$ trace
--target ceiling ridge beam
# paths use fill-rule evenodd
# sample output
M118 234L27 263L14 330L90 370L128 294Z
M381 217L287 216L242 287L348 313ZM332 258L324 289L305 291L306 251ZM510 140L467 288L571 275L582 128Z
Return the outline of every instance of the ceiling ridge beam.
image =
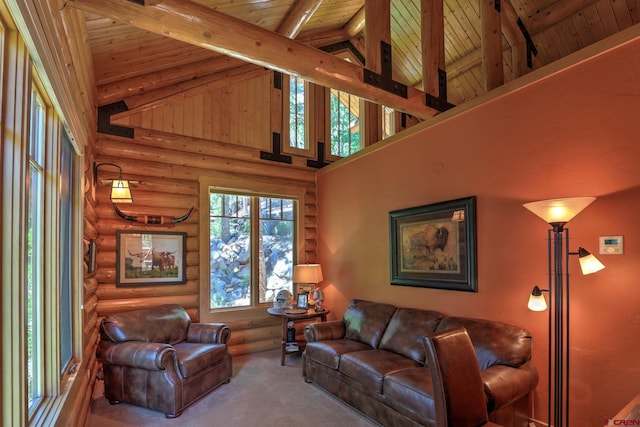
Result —
M195 2L187 0L166 0L154 6L138 6L126 0L68 0L68 4L79 9L131 24L145 30L169 37L292 75L298 75L309 81L323 86L345 91L378 104L382 104L424 119L432 117L437 111L425 105L423 92L410 87L406 99L363 82L364 68L318 50L296 41L233 17L226 15Z

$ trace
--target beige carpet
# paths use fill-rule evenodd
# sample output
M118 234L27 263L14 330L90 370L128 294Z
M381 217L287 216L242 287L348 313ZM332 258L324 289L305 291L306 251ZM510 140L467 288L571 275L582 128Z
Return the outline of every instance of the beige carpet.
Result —
M230 383L221 386L185 410L181 416L172 420L164 418L164 414L127 404L110 405L104 397L101 381L97 385L91 412L87 422L87 427L100 427L151 426L158 427L171 426L175 427L216 426L234 427L327 426L369 427L378 425L316 386L305 383L301 373L301 356L297 354L287 355L286 366L280 366L280 351L269 351L250 355L233 357L234 366L233 375Z

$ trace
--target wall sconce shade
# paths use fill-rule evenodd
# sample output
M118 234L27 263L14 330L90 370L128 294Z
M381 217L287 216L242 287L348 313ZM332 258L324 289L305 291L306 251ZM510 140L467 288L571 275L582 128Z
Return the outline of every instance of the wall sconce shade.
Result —
M294 266L293 279L293 283L305 283L316 284L322 281L323 277L322 270L320 264L301 264Z
M606 267L592 254L583 248L579 246L578 253L579 261L581 269L583 275L591 274L600 271Z
M523 206L553 226L559 226L562 230L562 226L568 222L596 199L593 197L576 197L574 198L568 198L552 199L526 203Z
M533 311L544 311L548 308L546 300L542 292L543 292L538 286L534 286L528 302L528 308Z
M133 201L132 195L130 189L130 185L129 180L124 180L122 177L122 169L119 165L112 163L102 163L98 164L94 162L93 167L93 183L96 187L98 180L98 169L102 166L111 166L117 168L119 171L119 178L112 180L112 186L110 196L112 203L132 203Z
M128 180L116 179L118 180L113 180L112 185L110 196L112 203L132 203L133 201Z

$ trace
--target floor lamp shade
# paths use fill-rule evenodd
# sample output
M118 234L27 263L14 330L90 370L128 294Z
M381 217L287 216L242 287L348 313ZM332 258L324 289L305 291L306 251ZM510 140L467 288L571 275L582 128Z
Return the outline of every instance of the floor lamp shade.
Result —
M550 224L564 224L568 222L596 199L593 197L576 197L574 198L568 198L552 199L526 203L523 206Z

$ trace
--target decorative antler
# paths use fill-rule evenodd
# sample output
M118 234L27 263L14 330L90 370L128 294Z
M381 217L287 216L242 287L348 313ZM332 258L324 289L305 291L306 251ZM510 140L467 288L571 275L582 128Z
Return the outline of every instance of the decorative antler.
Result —
M184 221L189 218L195 208L193 206L186 214L181 217L175 218L175 217L155 215L128 215L124 213L118 208L116 204L112 204L117 215L126 220L143 224L152 225L169 225L179 223Z

